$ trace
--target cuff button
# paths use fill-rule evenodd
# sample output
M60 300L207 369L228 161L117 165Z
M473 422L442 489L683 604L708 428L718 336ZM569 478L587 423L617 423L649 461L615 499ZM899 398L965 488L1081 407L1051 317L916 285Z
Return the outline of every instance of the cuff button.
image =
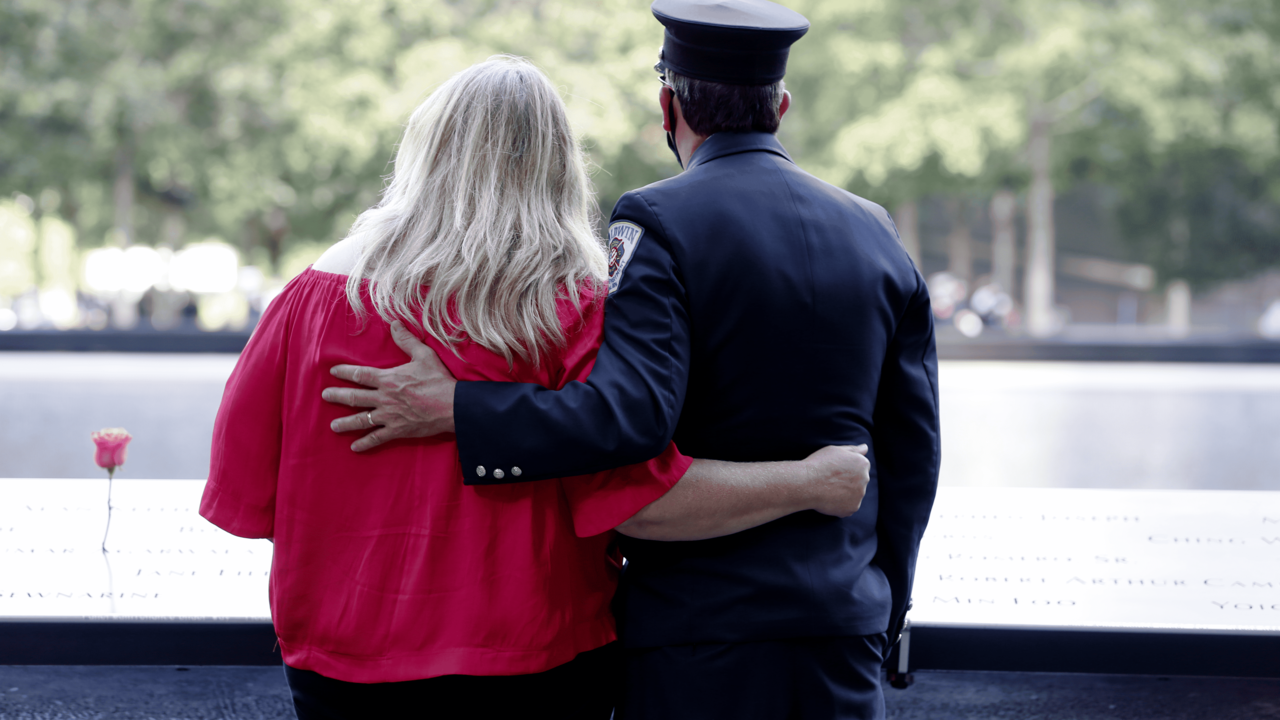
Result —
M518 477L522 475L522 470L518 467L512 467L511 473L513 476Z
M493 477L496 479L501 479L504 477L504 473L502 469L495 469L493 472Z
M486 473L484 466L477 466L476 471L477 476L484 477Z

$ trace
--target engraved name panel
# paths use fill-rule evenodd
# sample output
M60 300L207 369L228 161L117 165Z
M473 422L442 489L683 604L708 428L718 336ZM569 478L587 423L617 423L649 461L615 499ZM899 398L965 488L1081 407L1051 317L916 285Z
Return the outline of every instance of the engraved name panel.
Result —
M1157 491L1061 489L941 488L918 563L911 620L918 625L1132 629L1280 634L1280 493L1233 491ZM0 479L0 618L269 619L267 588L272 549L268 541L238 539L205 522L197 513L203 480L116 480L112 497L114 508L105 559L100 546L106 522L106 478L82 480Z
M913 595L912 622L920 625L1091 628L1101 630L1160 629L1185 632L1280 633L1280 492L989 488L941 488L921 549Z
M103 479L0 479L0 618L170 619L179 620L228 619L270 620L267 585L273 548L268 541L240 539L216 528L197 514L204 480L115 480L111 497L113 508L105 558L101 548L106 523L107 481Z

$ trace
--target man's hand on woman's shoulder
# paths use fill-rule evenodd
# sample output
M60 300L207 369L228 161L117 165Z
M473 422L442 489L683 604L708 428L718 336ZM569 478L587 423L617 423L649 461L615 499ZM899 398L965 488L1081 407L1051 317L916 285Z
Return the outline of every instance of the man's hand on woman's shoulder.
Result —
M352 451L363 452L394 439L409 437L425 437L454 431L453 397L456 380L431 347L421 342L398 321L391 324L393 340L411 358L407 364L387 369L348 365L338 365L331 369L331 375L372 389L329 387L322 392L323 399L332 403L370 409L332 421L331 428L334 432L371 431L352 444Z
M854 514L860 507L870 480L870 461L865 457L868 447L864 444L856 446L827 446L811 454L802 463L809 472L807 487L811 494L811 508L821 513L838 517L846 517Z

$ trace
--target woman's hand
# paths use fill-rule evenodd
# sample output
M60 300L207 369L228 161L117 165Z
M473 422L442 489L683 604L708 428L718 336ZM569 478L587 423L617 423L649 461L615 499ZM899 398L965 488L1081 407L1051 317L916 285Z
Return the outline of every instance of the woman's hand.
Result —
M856 446L827 446L811 454L802 463L811 474L807 486L811 494L810 507L817 512L838 517L846 517L855 513L860 507L870 480L870 462L865 456L869 447L864 444Z
M832 516L847 517L859 510L869 479L870 464L866 457L867 446L826 446L801 461L741 463L696 458L681 480L665 494L616 528L622 534L637 538L662 541L699 540L733 534L797 512L812 510Z

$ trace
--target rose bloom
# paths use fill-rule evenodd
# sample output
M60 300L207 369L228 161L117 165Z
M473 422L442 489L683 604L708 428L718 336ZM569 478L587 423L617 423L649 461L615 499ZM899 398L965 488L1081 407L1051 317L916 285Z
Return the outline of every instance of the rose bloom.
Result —
M96 448L95 459L97 466L110 470L123 465L126 459L127 446L132 437L124 428L108 428L90 434Z

